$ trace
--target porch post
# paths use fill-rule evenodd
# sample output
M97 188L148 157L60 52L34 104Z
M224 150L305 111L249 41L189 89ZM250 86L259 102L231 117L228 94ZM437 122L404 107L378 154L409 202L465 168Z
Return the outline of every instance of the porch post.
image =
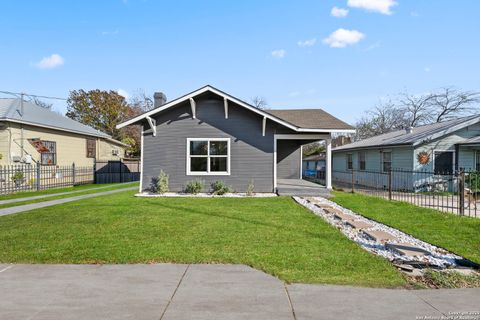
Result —
M331 138L329 138L325 140L326 146L326 172L325 170L326 175L325 180L326 178L326 188L328 189L332 189L332 168L331 149Z

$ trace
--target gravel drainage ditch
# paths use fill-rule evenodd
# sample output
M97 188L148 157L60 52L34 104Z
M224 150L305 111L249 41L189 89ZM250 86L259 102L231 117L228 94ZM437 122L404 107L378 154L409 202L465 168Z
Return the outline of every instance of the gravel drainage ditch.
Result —
M409 274L418 275L422 274L422 270L426 268L441 270L457 270L463 273L474 272L478 265L462 257L413 237L398 230L372 220L366 218L327 199L319 197L299 197L295 196L294 200L331 224L336 227L350 239L356 242L368 251L385 258L389 260L401 270Z

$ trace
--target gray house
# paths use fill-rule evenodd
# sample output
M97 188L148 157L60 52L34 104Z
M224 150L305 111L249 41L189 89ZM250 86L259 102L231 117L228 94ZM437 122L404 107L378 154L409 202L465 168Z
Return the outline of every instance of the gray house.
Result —
M211 86L208 85L167 103L164 95L156 92L154 109L118 125L118 129L130 125L142 125L142 150L141 162L142 170L140 186L141 191L148 188L152 177L158 176L161 169L170 176L170 191L181 191L188 181L198 178L204 180L207 185L216 180L222 180L239 192L244 192L252 179L254 183L256 192L274 192L281 184L300 182L302 175L301 145L325 139L327 147L327 159L331 159L331 134L337 132L354 132L352 127L320 109L270 110L262 110ZM327 165L326 187L331 188L331 166Z
M413 172L409 179L403 179L404 187L409 189L425 185L424 173L420 176L417 172L426 172L431 173L432 179L437 175L451 175L460 168L470 171L480 171L480 115L476 115L443 122L395 131L337 147L332 150L333 164L333 178L337 180L346 180L349 171L353 169L357 172L357 176L365 181L368 181L368 173L379 172L387 172L391 169ZM370 181L376 184L382 183L382 181ZM370 175L373 179L374 175Z

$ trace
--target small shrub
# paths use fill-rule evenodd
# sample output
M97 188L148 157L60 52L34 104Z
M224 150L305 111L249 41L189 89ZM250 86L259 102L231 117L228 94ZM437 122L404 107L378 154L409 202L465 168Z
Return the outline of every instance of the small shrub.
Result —
M160 182L160 178L155 176L151 178L150 186L149 187L149 191L153 193L158 193L159 189Z
M25 176L23 172L21 171L17 171L12 175L11 180L14 181L19 181L23 180Z
M188 181L185 187L185 191L186 193L197 194L203 190L204 186L204 181L202 180L197 179L195 180Z
M253 196L255 194L254 187L254 181L252 178L249 183L247 187L246 194L248 196Z
M161 193L161 194L165 193L169 191L169 176L170 175L166 174L162 169L158 178L159 179L158 183L157 192Z
M226 182L220 181L222 180L217 180L211 184L211 187L215 195L223 195L227 193L230 193L234 190L229 186L224 183Z

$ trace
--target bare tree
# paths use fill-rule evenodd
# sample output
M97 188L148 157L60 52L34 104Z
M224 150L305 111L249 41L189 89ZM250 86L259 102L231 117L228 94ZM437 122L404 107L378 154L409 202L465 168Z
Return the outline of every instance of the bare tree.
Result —
M268 105L268 104L265 98L260 96L256 96L251 99L251 102L256 108L261 109L266 109Z
M429 123L431 122L433 117L431 112L431 108L434 96L433 94L426 94L416 95L410 94L406 91L399 94L399 103L400 107L404 109L405 118L405 122L407 126L412 127Z
M45 102L45 101L38 99L40 98L34 97L33 96L33 100L34 104L35 104L43 108L51 110L53 105L53 104Z
M450 87L443 88L432 96L431 109L435 118L434 122L440 122L445 120L449 120L455 117L464 116L471 114L477 109L472 105L480 103L480 93L473 91L463 91Z
M151 95L146 94L144 89L137 89L133 96L129 99L129 103L132 108L135 108L143 112L145 112L153 109L154 107L154 103L153 99Z
M361 118L356 124L357 133L355 138L357 140L362 139L404 128L406 125L404 109L396 106L394 102L387 100L389 101L380 102L371 110L367 111L366 115Z

